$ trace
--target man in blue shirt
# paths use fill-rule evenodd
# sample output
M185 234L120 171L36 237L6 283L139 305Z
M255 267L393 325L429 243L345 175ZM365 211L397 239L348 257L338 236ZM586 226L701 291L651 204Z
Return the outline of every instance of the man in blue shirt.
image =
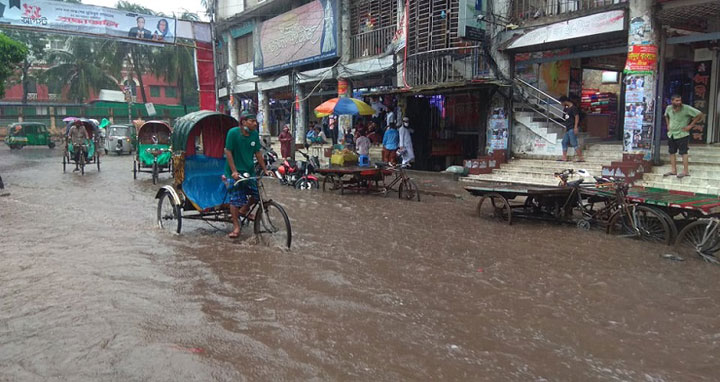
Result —
M385 132L383 138L383 143L382 158L383 162L395 164L396 152L398 148L399 140L399 134L397 130L393 124Z

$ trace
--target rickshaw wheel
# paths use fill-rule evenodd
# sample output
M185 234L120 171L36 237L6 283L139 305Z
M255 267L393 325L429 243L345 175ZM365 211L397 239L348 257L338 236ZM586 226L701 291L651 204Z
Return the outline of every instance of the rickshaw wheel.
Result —
M512 225L512 210L506 198L497 193L489 193L481 198L478 203L477 210L479 217L488 217L501 220L507 222L508 225ZM490 203L485 203L486 199L490 201Z
M163 192L158 201L157 214L157 221L159 228L174 232L178 234L181 232L182 224L182 218L180 206L176 204L169 192Z
M63 155L63 159L62 163L63 167L63 173L67 172L66 171L66 164L67 164L66 160L67 156L65 152Z
M653 209L646 206L637 205L633 207L635 209L634 218L625 214L620 210L616 211L610 219L606 233L613 235L620 235L626 237L632 237L646 241L659 243L667 245L671 245L671 230L666 220ZM638 228L635 232L635 224Z
M100 156L98 152L96 152L95 157L96 155L96 159L97 169L99 173L100 171Z
M410 200L417 199L418 203L420 200L420 193L418 187L412 179L407 179L406 181L402 181L399 186L398 193L399 199L403 199Z
M137 163L135 159L133 159L133 178L136 179L137 179Z
M289 250L292 240L292 232L290 222L287 214L280 205L272 201L268 201L260 204L255 213L254 232L260 241L270 245L286 246Z
M157 184L158 178L158 167L157 162L154 162L153 165L152 176L152 180L154 185Z
M80 157L80 161L81 175L84 175L85 161L85 157L84 152L81 152L79 156Z

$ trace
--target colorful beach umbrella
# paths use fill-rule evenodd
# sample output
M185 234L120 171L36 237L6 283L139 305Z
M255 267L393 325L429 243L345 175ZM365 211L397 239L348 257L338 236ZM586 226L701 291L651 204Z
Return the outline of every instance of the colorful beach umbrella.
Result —
M315 113L316 117L324 117L332 114L341 115L373 115L375 112L370 105L360 100L353 98L349 98L334 98L327 101L315 108Z

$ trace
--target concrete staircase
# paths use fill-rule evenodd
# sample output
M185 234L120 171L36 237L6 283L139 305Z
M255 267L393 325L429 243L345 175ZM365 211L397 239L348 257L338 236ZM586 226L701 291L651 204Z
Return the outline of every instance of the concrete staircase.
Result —
M558 157L534 155L514 158L510 163L502 164L499 169L495 169L491 174L477 175L471 175L461 179L466 182L482 181L486 180L549 185L557 185L559 181L553 174L571 168L577 170L584 169L591 175L584 180L588 182L594 182L593 176L600 176L602 172L602 166L622 159L622 146L618 144L594 144L589 146L584 153L586 162L557 162ZM579 179L580 175L575 175L571 180Z
M660 166L653 167L652 172L644 174L642 180L636 183L643 186L699 193L715 195L720 195L720 145L710 145L706 146L691 146L689 152L690 172L690 176L679 180L676 176L663 177L663 174L670 171L669 154L665 153L661 154L661 159L664 164ZM678 155L678 171L682 171L681 157ZM665 144L662 149L666 152Z

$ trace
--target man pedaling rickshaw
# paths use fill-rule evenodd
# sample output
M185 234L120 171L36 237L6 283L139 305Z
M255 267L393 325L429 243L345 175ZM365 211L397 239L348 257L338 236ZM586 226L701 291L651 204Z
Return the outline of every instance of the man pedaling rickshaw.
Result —
M86 145L89 138L87 131L85 127L81 121L76 121L72 123L68 134L70 141L73 146L73 151L75 166L74 172L79 171L80 154L81 152L85 155L87 155L87 150L82 149L83 145Z
M256 116L245 110L240 117L240 126L230 129L227 135L225 146L226 164L225 175L230 185L248 173L252 177L257 176L253 159L254 156L267 176L272 176L271 172L267 170L265 162L262 155ZM234 229L227 237L235 238L239 236L241 228L239 221L239 214L245 216L249 211L249 205L259 199L257 183L256 179L249 179L240 187L232 187L229 191L231 216Z

